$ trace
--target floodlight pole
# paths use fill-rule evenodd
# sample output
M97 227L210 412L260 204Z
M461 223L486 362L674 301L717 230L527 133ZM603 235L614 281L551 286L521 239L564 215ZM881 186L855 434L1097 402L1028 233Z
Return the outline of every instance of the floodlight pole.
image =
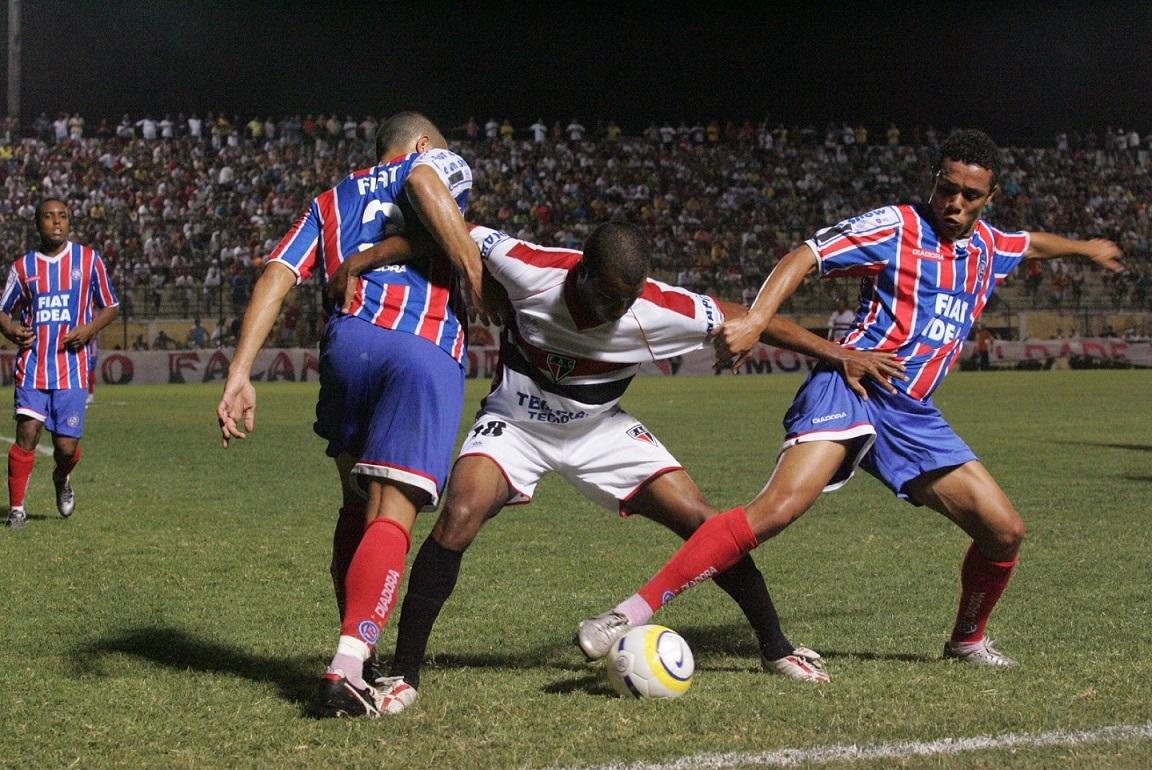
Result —
M21 17L21 0L8 0L8 42L7 115L19 121L21 108L20 102L21 88L21 54L22 40Z

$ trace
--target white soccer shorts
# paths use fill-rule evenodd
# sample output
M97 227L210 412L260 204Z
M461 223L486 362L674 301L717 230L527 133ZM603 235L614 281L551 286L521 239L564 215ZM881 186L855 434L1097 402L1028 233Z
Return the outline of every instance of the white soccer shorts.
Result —
M543 422L515 422L493 412L481 412L460 449L459 457L478 455L488 457L500 467L513 491L506 504L529 503L542 476L549 471L558 473L590 500L608 509L622 513L621 506L647 482L664 473L683 469L679 463L645 426L625 411L618 409L603 415L560 425Z

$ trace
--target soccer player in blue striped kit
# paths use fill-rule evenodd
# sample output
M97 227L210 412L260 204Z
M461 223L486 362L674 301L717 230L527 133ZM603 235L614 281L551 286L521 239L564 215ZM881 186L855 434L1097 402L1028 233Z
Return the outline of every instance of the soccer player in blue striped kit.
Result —
M817 232L811 239L784 257L765 283L748 314L725 325L716 341L721 361L738 359L750 350L782 304L813 269L823 276L857 276L863 278L859 308L851 329L839 340L843 347L893 353L905 366L905 376L892 380L897 392L870 386L867 399L851 391L837 372L819 365L802 386L784 420L786 438L767 486L753 501L710 518L646 585L611 611L579 623L578 644L588 657L602 657L630 626L646 622L657 609L688 588L724 570L807 511L823 493L840 488L860 466L911 504L926 506L957 524L972 540L961 567L961 597L951 636L944 646L944 657L970 664L999 667L1016 665L985 635L988 619L1011 578L1025 532L1023 520L997 482L933 404L931 395L956 360L971 329L999 282L1024 260L1081 256L1108 270L1123 271L1118 247L1107 239L1075 240L1043 232L1004 232L984 222L981 214L998 192L999 149L983 131L958 131L941 144L931 196L927 204L891 206L868 212Z
M65 201L49 197L38 206L35 214L40 246L13 262L0 302L0 333L19 346L15 376L16 443L9 449L8 476L10 511L6 523L15 530L26 523L25 498L36 457L35 450L45 426L53 436L55 466L53 475L58 513L65 519L72 515L76 504L70 476L81 457L80 441L83 434L91 366L89 343L119 315L118 302L99 251L70 241L70 211Z
M335 459L343 490L343 503L333 539L332 575L343 620L337 650L308 709L313 717L378 716L396 694L374 686L375 676L364 671L395 602L410 544L409 533L418 510L435 507L446 480L463 404L465 334L461 312L465 292L478 307L481 272L479 250L470 237L462 215L472 178L467 162L448 150L440 131L423 115L409 112L396 114L382 124L375 139L379 165L357 171L315 199L271 254L244 317L241 335L217 413L224 445L252 429L256 395L250 381L251 366L291 287L318 270L326 283L346 257L397 234L423 233L439 246L434 255L361 275L353 308L329 319L322 344L316 432L328 441L327 455Z

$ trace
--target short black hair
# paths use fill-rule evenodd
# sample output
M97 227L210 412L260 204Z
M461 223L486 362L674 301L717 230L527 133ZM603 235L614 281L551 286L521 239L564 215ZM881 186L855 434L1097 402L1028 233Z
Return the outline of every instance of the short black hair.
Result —
M976 129L962 129L954 132L948 136L940 146L936 172L942 170L946 161L951 160L980 166L992 172L992 185L996 185L1001 168L999 148L987 133Z
M380 160L393 147L413 141L422 134L438 131L434 123L423 114L415 111L403 111L390 116L381 123L377 130L375 138L375 148L377 159Z
M35 210L34 217L37 221L38 220L42 210L45 205L50 202L57 202L63 205L70 215L70 206L66 201L58 197L49 197L40 201Z
M628 285L637 285L648 277L651 261L651 247L644 233L637 227L628 223L612 221L597 226L588 237L584 245L583 266L590 276L613 275Z

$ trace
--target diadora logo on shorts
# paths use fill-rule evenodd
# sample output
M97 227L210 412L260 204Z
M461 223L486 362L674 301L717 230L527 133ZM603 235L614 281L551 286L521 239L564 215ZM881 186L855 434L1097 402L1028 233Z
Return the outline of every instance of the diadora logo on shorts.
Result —
M811 419L812 424L822 424L830 421L847 417L847 413L841 412L840 412Z
M654 445L659 444L654 435L641 424L637 424L628 429L627 434L630 438Z
M547 356L546 362L554 381L559 382L574 371L576 364L576 360L552 353Z

